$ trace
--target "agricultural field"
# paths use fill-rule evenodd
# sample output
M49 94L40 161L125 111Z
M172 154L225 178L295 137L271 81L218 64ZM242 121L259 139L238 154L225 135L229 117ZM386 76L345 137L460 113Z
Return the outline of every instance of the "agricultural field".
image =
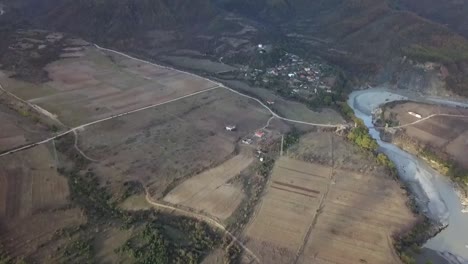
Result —
M0 234L0 242L6 249L12 257L28 257L40 259L44 259L53 249L46 247L39 251L43 244L51 240L56 232L60 229L85 223L86 219L80 209L69 207L69 189L67 179L57 173L57 158L54 153L52 144L48 145L42 145L25 151L0 158Z
M433 149L447 153L451 158L455 160L461 165L468 169L468 156L465 154L468 147L468 109L460 108L439 106L433 105L409 102L394 104L390 105L385 108L385 119L389 119L401 125L409 124L434 114L446 114L467 116L465 118L445 116L436 116L413 125L402 128L402 137L415 141L419 146L428 146ZM421 116L421 119L408 113L411 112Z
M247 246L256 253L261 259L262 263L293 263L297 252L308 235L308 231L313 222L321 200L325 194L330 178L331 169L317 164L311 164L286 158L282 158L277 161L270 180L265 196L262 198L259 210L254 217L251 225L246 229L245 234L248 239Z
M237 155L216 167L205 171L188 179L168 193L163 200L169 203L189 207L198 211L203 212L220 219L224 220L229 217L238 206L244 197L241 186L237 186L230 181L248 167L253 162L254 158L250 149L241 151L245 152Z
M372 158L361 152L354 146L332 133L314 132L304 136L299 143L288 152L288 157L283 157L276 163L264 197L261 201L257 212L244 233L248 245L257 256L265 263L337 263L341 264L380 263L400 263L398 255L394 252L393 243L394 236L409 229L416 219L406 204L408 197L395 180L388 176L384 169L378 166ZM360 163L356 164L353 159L360 159Z
M34 123L32 114L25 109L24 110L16 111L8 106L6 102L12 99L4 97L6 98L0 99L0 122L1 126L0 133L0 152L22 145L40 140L50 134L50 128L38 121Z
M157 251L144 249L149 255L140 253L148 244L165 241L173 246L188 242L198 246L188 254L176 246L160 248L162 256L176 256L182 263L201 258L214 250L207 262L226 258L223 246L213 244L220 234L212 232L210 225L222 230L222 225L238 220L240 211L247 220L251 212L236 210L256 205L249 200L250 171L258 164L255 150L276 142L290 127L280 119L271 119L271 113L257 102L201 78L98 49L85 43L78 42L62 47L60 58L43 67L48 77L43 83L32 83L14 78L14 74L5 71L0 74L0 83L9 91L35 105L45 117L64 123L57 130L73 125L81 128L54 141L0 158L0 216L2 237L0 242L11 256L43 261L58 262L72 259L85 263L91 259L110 264L120 260L142 260ZM333 182L334 164L301 161L288 152L289 158L283 157L277 162L265 196L244 234L248 239L247 246L267 263L288 263L307 253L307 241L321 214L320 210ZM49 137L56 132L40 122L23 121L21 112L10 112L5 108L0 110L0 119L8 128L0 133L0 147L7 149ZM278 99L275 105L301 120L310 112L304 105ZM327 122L341 121L332 110L322 113ZM266 133L248 144L241 144L242 139L251 138L260 130ZM316 113L309 121L317 121L321 114ZM236 125L235 131L227 131L227 125Z
M211 91L152 109L117 118L91 126L79 132L79 147L89 157L96 161L90 164L90 168L97 174L103 183L108 183L113 190L127 181L140 181L154 199L162 198L167 190L184 179L201 173L206 170L224 162L233 156L238 142L245 136L264 126L269 118L268 113L260 106L247 99L223 89ZM231 123L237 125L236 131L226 131L225 126Z
M278 95L274 92L265 88L257 87L253 87L244 82L236 80L223 80L228 86L247 94L251 94L265 102L270 101L274 101L274 104L269 106L275 112L287 118L309 122L329 124L340 124L345 122L342 116L335 110L328 108L324 108L320 111L313 111L305 105L301 103L286 99Z
M71 45L62 49L62 54L71 55L61 57L57 60L46 65L44 69L47 73L49 80L43 83L31 85L9 77L7 73L0 74L0 81L5 89L51 113L68 126L75 126L144 107L168 101L172 99L218 86L212 82L184 73L145 63L112 53L100 50L92 46L75 46Z

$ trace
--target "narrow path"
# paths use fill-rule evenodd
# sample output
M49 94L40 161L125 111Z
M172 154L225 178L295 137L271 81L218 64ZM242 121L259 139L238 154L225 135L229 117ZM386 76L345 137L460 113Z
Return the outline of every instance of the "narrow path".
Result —
M126 112L114 115L94 121L72 128L53 137L37 142L23 146L0 153L0 157L18 152L39 145L44 144L60 137L80 129L109 120L142 111L187 98L199 94L219 88L223 88L239 95L253 100L259 103L263 107L268 110L273 117L289 122L313 126L334 128L343 126L347 124L324 124L307 122L285 118L280 116L258 99L244 94L225 86L221 83L187 72L179 70L169 67L160 65L147 61L133 57L127 54L95 45L97 49L115 53L128 58L158 67L159 67L187 74L196 78L202 79L215 84L215 86L187 95L183 96L161 103L151 105ZM0 90L12 96L18 100L28 105L43 114L41 110L34 105L26 101L7 91L0 85Z
M79 148L78 143L78 134L75 129L73 132L75 139L74 144L74 148L85 158L92 162L100 162L97 160L93 159L88 156Z
M231 239L239 244L245 252L247 252L257 263L261 263L258 257L238 239L232 233L227 230L225 226L215 219L205 215L185 210L169 205L157 202L152 199L147 190L145 190L146 194L145 196L148 203L158 208L163 209L170 210L177 213L197 219L204 222L217 229L222 231L224 234L228 235Z
M294 264L297 264L299 260L301 255L303 254L305 247L307 244L310 236L318 220L318 218L323 211L325 204L326 199L330 191L332 185L334 181L333 174L334 176L334 144L333 135L331 135L331 156L332 164L330 172L329 182L328 182L326 191L322 197L321 197L318 208L314 217L307 231L302 244L300 248L298 250L295 257Z
M259 103L263 107L269 111L273 116L279 119L289 122L308 125L322 127L328 127L333 128L340 127L347 124L326 124L307 122L285 118L280 116L271 109L261 101L256 98L242 93L230 88L219 82L216 82L207 78L188 72L176 69L171 67L165 66L148 61L140 59L118 51L106 48L101 47L95 43L95 47L100 50L111 52L122 56L131 59L144 63L158 67L178 72L190 75L197 78L210 82L220 87L228 90L239 95L253 100Z
M435 117L446 116L444 117L462 118L468 118L468 116L466 115L445 114L444 114L433 114L418 120L411 123L405 124L404 125L388 127L389 128L393 128L397 129L398 128L402 128L414 125L425 121ZM387 127L375 127L373 128L380 129L384 129Z
M153 108L166 104L180 100L199 94L213 90L220 87L213 87L207 89L183 96L161 103L151 105L122 113L113 115L109 117L90 122L70 129L54 136L35 143L30 144L13 149L0 153L0 157L15 153L20 151L34 147L38 145L44 144L73 132L77 130L83 129L90 126L106 121L131 114L145 110Z

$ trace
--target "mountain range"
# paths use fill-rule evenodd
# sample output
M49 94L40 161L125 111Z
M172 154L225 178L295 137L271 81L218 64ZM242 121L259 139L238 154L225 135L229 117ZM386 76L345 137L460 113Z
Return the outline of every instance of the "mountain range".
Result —
M178 37L173 41L176 45L182 43L196 49L203 45L206 53L215 53L219 50L211 43L201 43L193 37L198 35L225 36L233 27L232 16L247 21L256 27L257 32L248 38L280 42L297 52L310 56L319 56L340 67L356 80L379 82L397 82L398 75L404 75L409 65L401 62L409 58L412 64L432 62L440 64L448 74L444 74L444 81L448 89L468 97L468 31L467 0L447 1L423 0L234 0L125 0L118 1L107 0L6 0L5 4L16 17L21 17L20 21L24 25L32 25L72 33L97 42L114 45L130 50L152 50L147 40L148 33L157 30L176 31Z

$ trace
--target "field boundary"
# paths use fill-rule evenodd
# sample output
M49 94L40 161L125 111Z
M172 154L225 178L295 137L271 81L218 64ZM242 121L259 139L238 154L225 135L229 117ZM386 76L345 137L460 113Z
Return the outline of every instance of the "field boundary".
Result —
M464 118L468 118L468 116L466 115L445 114L432 114L424 118L418 120L411 123L406 124L398 126L380 127L373 127L377 129L393 128L395 129L402 128L414 125L428 120L435 117L445 116L445 117Z
M235 236L227 230L225 226L215 219L206 215L201 214L182 209L177 207L162 203L160 203L152 199L148 191L145 190L146 195L145 196L147 202L153 206L159 208L174 211L172 212L177 212L183 215L191 217L207 223L208 224L213 227L220 230L227 235L234 241L238 243L257 263L261 263L258 257L248 248Z
M46 143L70 133L72 133L80 129L109 120L142 111L180 100L186 98L209 91L220 88L222 88L239 95L248 98L257 102L263 107L269 111L272 116L267 123L267 127L273 118L277 118L284 121L305 125L322 127L335 128L346 126L346 124L328 124L314 123L290 119L280 116L258 99L254 97L247 95L225 86L221 83L202 77L198 75L173 68L157 64L151 62L136 58L124 53L110 49L101 47L95 43L94 45L97 49L110 52L135 60L158 67L186 74L209 82L215 84L215 86L199 91L157 104L150 105L136 109L97 120L75 127L47 139L30 144L5 151L0 153L0 157L8 155ZM45 114L37 108L35 105L28 102L5 90L0 83L0 89L20 101L27 104L42 114ZM88 157L84 155L86 159L93 160ZM62 124L62 123L54 118L54 120ZM80 155L83 152L79 151Z
M127 54L111 49L102 47L96 44L93 45L98 49L114 53L125 57L131 59L154 66L163 68L169 70L175 71L181 73L187 74L194 77L213 83L220 87L228 90L239 95L256 101L271 113L275 117L282 120L294 123L309 125L313 126L335 128L347 125L345 124L330 124L314 123L297 120L289 119L281 116L276 113L270 108L257 98L247 95L228 87L223 84L201 76L188 72L171 67L158 64L152 62L137 58Z
M183 99L219 88L218 86L214 87L208 88L207 89L183 96L164 102L147 106L122 113L113 115L109 117L104 118L87 123L70 129L66 131L49 138L45 139L41 141L30 144L9 150L0 153L0 157L15 153L24 150L43 144L47 143L55 139L57 139L66 135L93 125L106 121L131 114L149 109L173 102Z

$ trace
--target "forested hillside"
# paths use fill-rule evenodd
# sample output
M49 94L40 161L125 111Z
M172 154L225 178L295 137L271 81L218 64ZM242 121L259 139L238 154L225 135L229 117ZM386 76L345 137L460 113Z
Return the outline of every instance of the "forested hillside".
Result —
M443 74L448 88L459 94L468 96L468 41L462 34L467 33L466 18L466 1L449 1L444 3L435 1L385 0L184 0L124 0L120 1L106 0L8 0L6 5L15 6L27 21L57 30L75 33L98 42L109 43L121 43L125 40L130 49L138 50L151 49L151 44L144 37L153 30L175 30L179 36L170 45L181 43L199 48L203 46L203 52L215 53L221 50L211 46L215 41L204 43L193 39L195 34L217 36L225 34L232 22L225 19L228 15L247 19L258 22L255 38L272 39L288 49L306 56L320 56L348 72L351 77L360 80L376 80L375 76L389 75L396 76L407 69L399 64L402 59L407 58L420 63L434 62L443 64L449 73ZM386 77L384 81L391 81L396 77ZM395 72L387 72L390 67Z

